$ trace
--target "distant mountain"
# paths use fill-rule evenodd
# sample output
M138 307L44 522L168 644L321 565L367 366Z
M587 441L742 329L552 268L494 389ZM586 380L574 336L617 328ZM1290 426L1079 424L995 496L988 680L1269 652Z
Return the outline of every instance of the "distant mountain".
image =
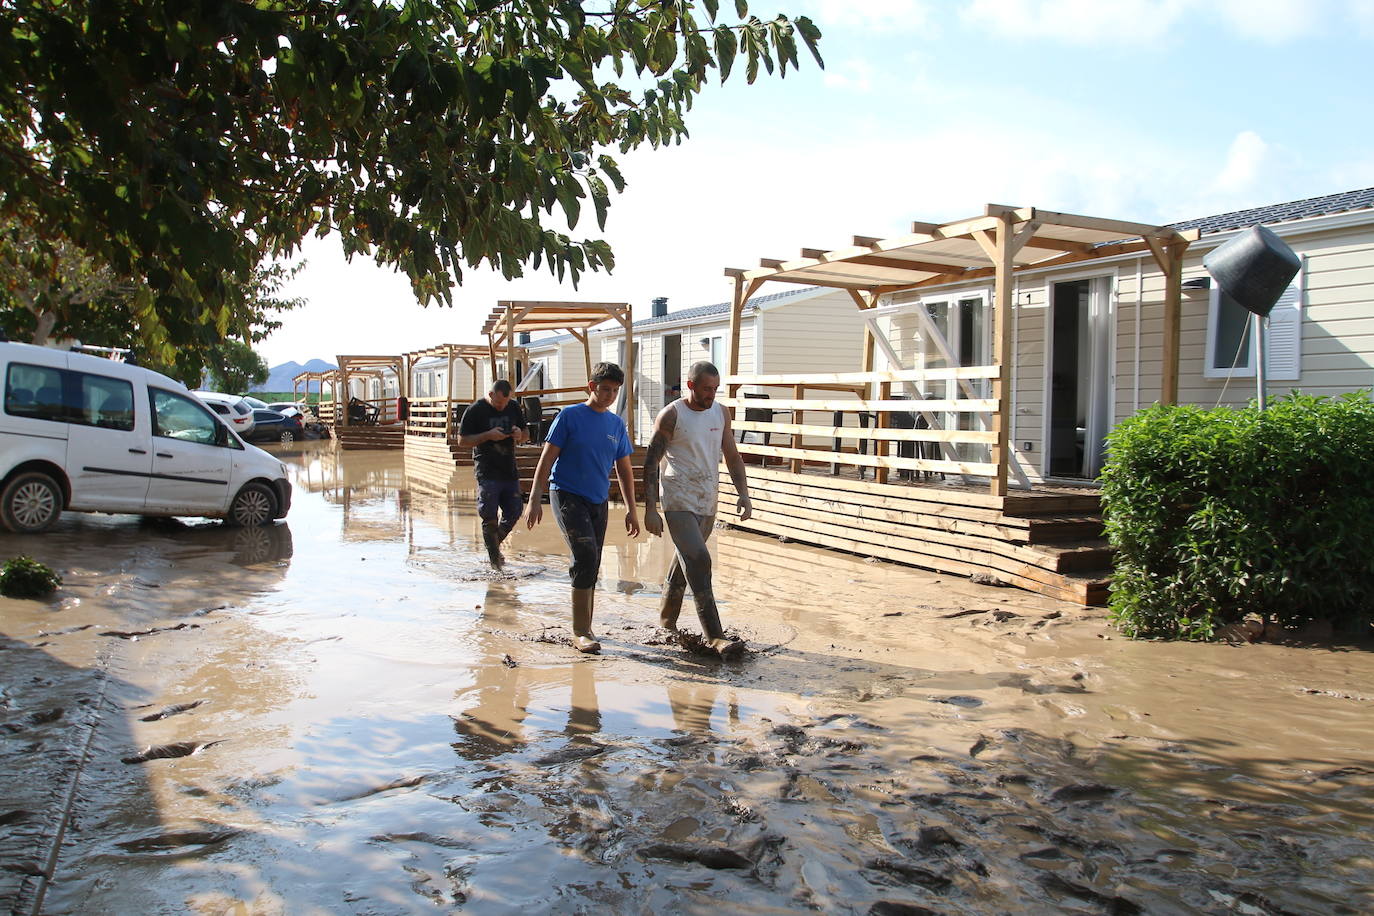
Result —
M304 364L294 361L290 361L271 368L267 380L261 384L252 387L251 391L289 392L293 390L293 379L302 372L320 372L336 369L337 365L317 358L310 360Z

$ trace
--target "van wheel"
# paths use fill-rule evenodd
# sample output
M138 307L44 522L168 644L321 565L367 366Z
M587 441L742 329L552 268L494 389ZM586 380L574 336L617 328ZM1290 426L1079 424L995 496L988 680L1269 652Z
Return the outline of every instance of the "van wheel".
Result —
M248 483L239 492L230 506L226 520L230 525L249 527L269 524L276 516L276 497L269 488L259 483Z
M56 522L61 513L63 504L62 490L56 481L48 474L36 471L31 471L17 475L6 484L0 496L0 521L9 530L18 533L35 533L47 530Z
M291 445L295 440L295 436L293 431L289 429L283 429L280 433L279 441L283 445Z

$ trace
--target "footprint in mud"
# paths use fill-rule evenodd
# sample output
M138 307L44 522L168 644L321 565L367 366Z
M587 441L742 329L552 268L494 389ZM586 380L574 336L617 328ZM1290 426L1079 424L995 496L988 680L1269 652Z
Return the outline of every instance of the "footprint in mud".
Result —
M531 761L534 765L543 767L556 765L572 761L586 759L600 754L609 749L608 745L592 744L571 744Z
M179 742L165 745L149 746L137 754L120 759L123 764L134 764L159 759L169 759L190 756L223 741L212 741L210 742Z
M683 863L696 863L715 870L726 869L752 869L755 865L749 858L727 847L719 846L673 843L658 843L639 848L636 852L641 858L659 859Z
M136 640L141 637L163 632L168 632L186 629L199 628L200 624L192 624L183 622L173 626L163 627L154 627L149 629L137 631L102 631L99 635L119 638L129 640Z
M154 713L141 717L139 721L150 722L157 721L197 708L203 704L205 700L197 700L190 703L170 705Z
M117 843L120 848L133 852L152 852L182 850L192 846L202 847L216 845L236 836L240 831L228 830L226 831L190 831L166 833Z
M425 780L424 775L400 778L381 785L373 786L333 800L333 802L340 802L353 801L401 788L412 788L418 786Z

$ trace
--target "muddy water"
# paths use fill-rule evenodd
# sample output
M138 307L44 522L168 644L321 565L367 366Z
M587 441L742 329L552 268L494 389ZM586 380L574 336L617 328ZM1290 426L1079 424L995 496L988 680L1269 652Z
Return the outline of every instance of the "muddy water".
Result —
M1094 613L1037 597L729 531L718 533L716 582L724 619L756 650L740 663L719 664L665 644L651 625L667 554L661 540L627 541L614 518L597 601L601 657L579 657L567 647L566 565L555 525L513 536L509 577L493 579L482 561L468 472L437 473L393 455L311 447L289 453L297 494L288 524L257 531L71 515L43 538L0 537L0 557L26 551L59 570L67 582L50 602L0 602L0 898L19 913L799 912L908 913L1066 912L1354 913L1373 909L1374 653L1362 647L1165 645L1124 641Z

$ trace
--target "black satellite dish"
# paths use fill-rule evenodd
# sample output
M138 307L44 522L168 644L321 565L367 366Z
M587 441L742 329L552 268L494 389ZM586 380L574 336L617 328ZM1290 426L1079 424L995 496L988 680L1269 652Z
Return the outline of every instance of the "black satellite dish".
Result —
M1248 311L1261 317L1266 317L1301 268L1301 261L1294 251L1274 233L1261 225L1256 226L1221 245L1204 256L1203 265L1217 282L1220 290Z

